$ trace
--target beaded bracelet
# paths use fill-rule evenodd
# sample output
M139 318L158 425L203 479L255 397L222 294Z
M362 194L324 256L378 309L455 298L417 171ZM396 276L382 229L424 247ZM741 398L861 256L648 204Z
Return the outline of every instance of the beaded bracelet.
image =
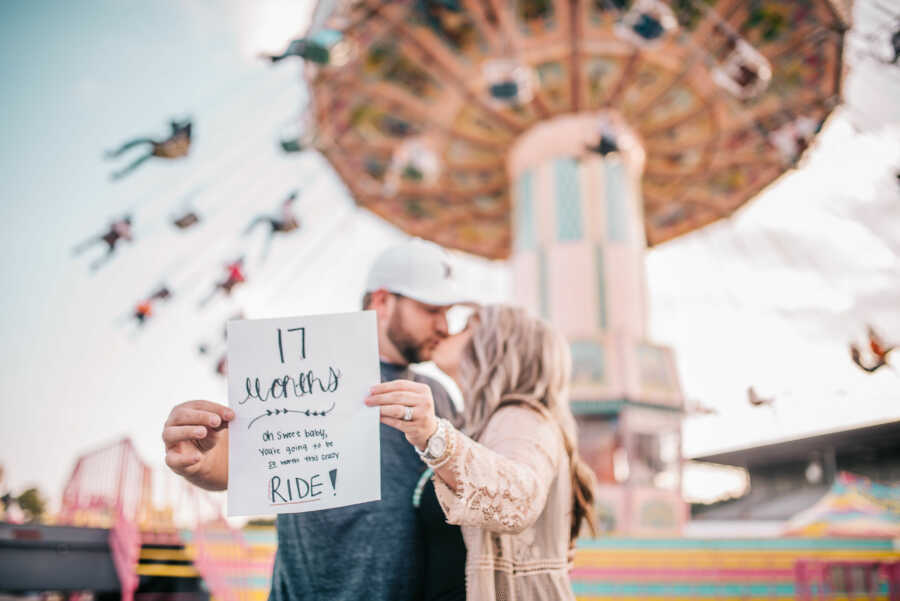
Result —
M429 478L430 479L434 472L432 468L427 468L420 477L414 490L412 500L413 507L420 508L421 498L426 484Z

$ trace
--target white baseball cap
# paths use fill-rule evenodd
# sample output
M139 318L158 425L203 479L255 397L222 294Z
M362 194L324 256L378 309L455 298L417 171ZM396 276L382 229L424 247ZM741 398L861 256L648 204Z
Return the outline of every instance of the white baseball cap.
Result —
M414 238L388 248L378 256L371 267L367 278L365 292L372 292L382 289L431 305L446 306L464 302L461 294L458 289L453 267L448 253L438 245L418 238Z

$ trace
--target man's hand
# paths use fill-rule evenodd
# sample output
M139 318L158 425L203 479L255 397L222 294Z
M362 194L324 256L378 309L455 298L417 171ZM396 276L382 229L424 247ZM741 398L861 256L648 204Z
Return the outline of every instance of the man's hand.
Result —
M434 410L434 403L431 390L428 385L408 380L397 380L379 384L373 387L365 401L368 406L380 406L381 422L404 432L408 441L418 449L423 450L429 438L437 428L437 421ZM403 419L406 414L410 416L409 420Z
M223 490L227 488L228 480L228 423L235 418L234 412L228 407L205 400L195 400L183 403L174 407L165 423L162 435L166 450L166 463L173 471L199 487L210 490Z

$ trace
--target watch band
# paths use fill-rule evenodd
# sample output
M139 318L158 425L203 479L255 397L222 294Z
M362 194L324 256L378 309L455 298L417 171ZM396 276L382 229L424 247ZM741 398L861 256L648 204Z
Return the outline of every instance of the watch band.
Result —
M436 457L431 456L428 452L432 438L437 437L442 438L446 440L446 420L441 418L437 418L438 425L437 428L428 439L425 445L424 450L420 450L413 445L413 447L418 455L423 459L427 461L436 459Z
M428 466L433 470L439 469L450 461L453 457L455 453L457 444L457 432L452 425L448 425L447 434L447 442L445 451L441 456L433 460L423 459Z

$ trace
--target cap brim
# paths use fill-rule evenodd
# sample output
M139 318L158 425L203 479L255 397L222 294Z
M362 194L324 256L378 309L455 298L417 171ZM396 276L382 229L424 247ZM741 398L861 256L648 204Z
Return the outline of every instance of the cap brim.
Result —
M395 292L404 296L425 304L437 306L448 306L473 302L469 299L464 299L463 297L455 287L449 288L442 290L427 291L395 290Z

